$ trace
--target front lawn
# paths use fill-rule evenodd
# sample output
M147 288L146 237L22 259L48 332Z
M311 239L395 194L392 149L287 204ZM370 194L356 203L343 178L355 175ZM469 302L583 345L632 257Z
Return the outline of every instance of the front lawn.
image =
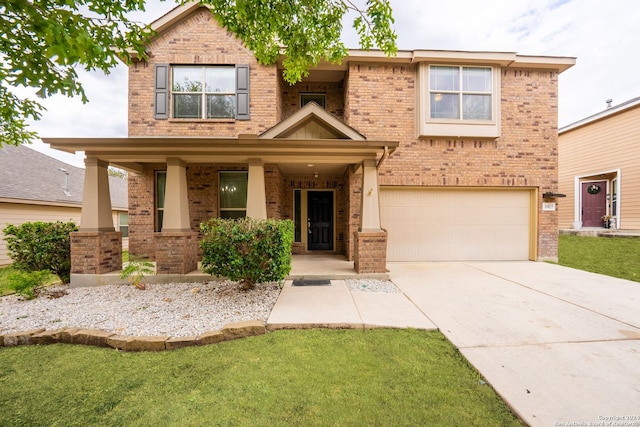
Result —
M624 238L592 237L568 235L560 235L559 240L558 256L560 265L611 276L640 282L640 238Z
M493 390L438 331L378 330L326 330L280 331L261 336L202 347L194 347L159 353L123 353L113 350L71 345L29 346L0 349L0 425L172 425L189 426L212 425L302 425L306 426L419 425L522 425Z

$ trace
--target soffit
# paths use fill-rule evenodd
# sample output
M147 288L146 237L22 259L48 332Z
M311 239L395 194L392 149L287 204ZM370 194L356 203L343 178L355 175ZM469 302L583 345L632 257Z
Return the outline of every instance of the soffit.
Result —
M357 164L366 159L375 159L384 152L385 147L392 153L397 147L399 142L383 141L357 141L337 139L308 140L300 139L261 139L256 135L241 135L237 138L169 137L92 138L43 138L44 142L50 144L52 148L73 153L83 150L87 157L100 159L135 172L142 171L142 163L164 163L169 158L179 158L188 163L246 163L251 159L261 159L264 163L293 164L338 165Z

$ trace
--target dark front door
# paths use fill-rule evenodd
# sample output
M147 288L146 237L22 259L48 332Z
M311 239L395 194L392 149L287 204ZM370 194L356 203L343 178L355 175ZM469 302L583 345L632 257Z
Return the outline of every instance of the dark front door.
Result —
M582 183L582 215L583 227L602 227L603 223L602 216L606 215L606 181Z
M308 202L308 250L333 250L333 193L329 191L309 191L307 196Z

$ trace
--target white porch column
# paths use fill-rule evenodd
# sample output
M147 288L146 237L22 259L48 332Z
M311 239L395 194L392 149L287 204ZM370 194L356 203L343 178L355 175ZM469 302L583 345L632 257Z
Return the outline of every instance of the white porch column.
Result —
M378 177L376 166L376 161L373 159L363 160L363 183L362 190L361 215L361 226L359 231L364 232L374 232L381 231L380 218L379 196Z
M246 215L248 218L259 219L267 219L266 202L266 192L265 185L264 166L261 159L249 159L247 198Z
M167 173L165 195L165 203L162 228L162 231L191 231L189 212L189 207L186 172L186 163L178 158L167 158Z
M83 200L81 212L80 231L88 232L109 231L115 231L112 215L108 174L108 162L103 161L96 158L85 158L85 165L86 167L84 181Z

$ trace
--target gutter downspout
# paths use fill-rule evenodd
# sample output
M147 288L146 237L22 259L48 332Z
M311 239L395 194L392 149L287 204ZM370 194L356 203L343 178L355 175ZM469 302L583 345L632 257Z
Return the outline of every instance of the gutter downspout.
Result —
M383 154L382 156L378 162L376 166L376 169L379 170L382 164L386 159L389 155L389 150L387 145L386 147L385 145Z

